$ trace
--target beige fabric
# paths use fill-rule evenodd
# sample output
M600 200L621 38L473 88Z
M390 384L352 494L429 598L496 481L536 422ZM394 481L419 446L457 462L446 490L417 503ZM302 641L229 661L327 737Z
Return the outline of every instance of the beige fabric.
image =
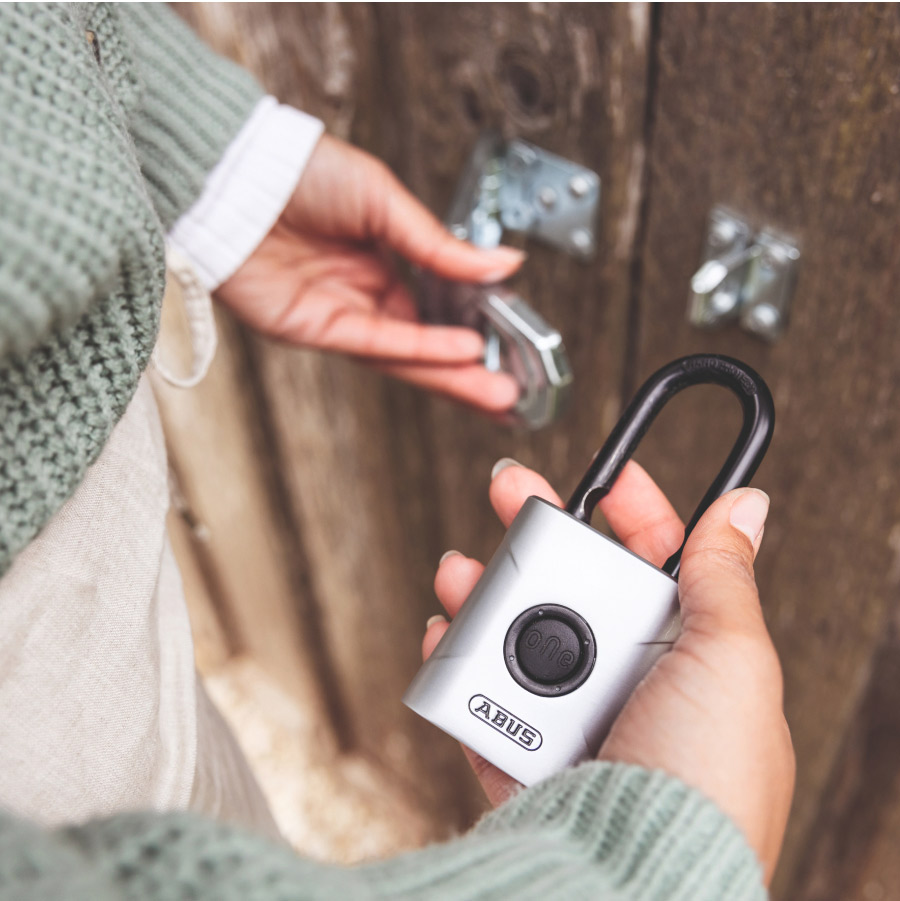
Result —
M269 810L243 756L195 676L192 640L180 576L165 534L168 488L165 446L153 395L145 375L130 406L79 489L16 561L0 583L0 805L44 824L71 822L128 809L193 809L273 833L275 829Z
M190 371L185 375L176 374L169 365L161 347L162 341L158 342L152 354L153 365L163 378L175 387L188 388L198 385L205 377L214 358L217 344L217 333L210 294L201 282L191 264L174 247L167 243L166 252L167 280L171 279L178 283L181 289L179 293L184 309L192 353Z

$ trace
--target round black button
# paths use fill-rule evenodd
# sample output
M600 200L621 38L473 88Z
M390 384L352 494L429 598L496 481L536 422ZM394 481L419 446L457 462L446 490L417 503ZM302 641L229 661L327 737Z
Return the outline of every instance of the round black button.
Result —
M539 616L530 622L521 633L516 643L517 659L523 671L531 678L543 684L553 685L566 681L577 668L581 660L582 652L579 636L573 628L564 621L553 616Z
M526 610L510 626L504 644L507 668L517 682L532 693L544 696L556 696L565 694L580 686L591 672L595 659L595 647L593 634L583 618L568 608L557 605L543 605Z

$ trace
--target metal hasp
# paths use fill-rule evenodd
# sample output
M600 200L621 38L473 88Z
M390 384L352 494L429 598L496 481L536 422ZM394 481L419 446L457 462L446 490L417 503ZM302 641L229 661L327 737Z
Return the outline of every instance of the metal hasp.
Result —
M507 142L491 131L480 136L464 170L445 222L454 235L482 247L499 246L505 231L525 233L581 259L591 259L595 250L595 223L600 195L600 179L596 173L519 139ZM485 286L453 282L430 277L423 279L422 310L428 321L465 325L483 332L486 341L485 366L494 371L509 371L518 381L522 392L513 418L533 430L552 423L565 406L573 377L560 333L543 319L520 295L503 285Z
M689 297L688 320L698 327L713 327L731 320L738 320L742 328L767 340L776 341L786 328L795 283L800 251L795 242L769 229L755 232L745 220L723 207L716 207L711 211L702 264L692 278Z

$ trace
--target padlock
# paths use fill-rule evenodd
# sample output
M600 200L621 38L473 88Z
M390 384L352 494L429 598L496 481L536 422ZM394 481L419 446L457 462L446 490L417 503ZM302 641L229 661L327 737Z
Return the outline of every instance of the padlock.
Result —
M564 510L534 496L526 501L471 594L403 696L405 704L526 786L596 754L616 717L639 682L676 639L680 629L677 580L683 544L660 569L591 527L590 519L597 502L607 494L658 412L674 394L691 385L714 383L730 389L741 401L744 424L729 456L685 528L684 541L709 505L728 490L748 484L767 450L774 426L774 405L767 385L753 369L732 358L708 354L684 357L660 369L642 387L595 458Z

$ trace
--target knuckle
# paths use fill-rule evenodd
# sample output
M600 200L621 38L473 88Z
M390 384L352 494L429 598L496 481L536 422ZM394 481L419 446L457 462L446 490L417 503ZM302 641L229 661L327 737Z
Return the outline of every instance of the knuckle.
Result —
M677 548L683 536L683 527L680 523L674 522L667 516L660 514L640 521L634 528L622 536L624 543L639 541L652 535L657 536L660 544Z
M724 578L731 582L736 580L750 587L756 594L756 586L749 559L745 551L728 545L713 544L704 546L685 556L682 564L680 580L688 586L696 587L710 580L720 581Z

